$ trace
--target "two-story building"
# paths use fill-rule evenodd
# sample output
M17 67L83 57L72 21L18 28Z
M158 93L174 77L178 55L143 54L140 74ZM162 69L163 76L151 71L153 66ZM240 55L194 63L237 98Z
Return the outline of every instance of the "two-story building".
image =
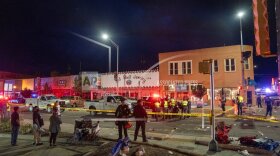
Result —
M205 74L199 73L199 62L205 60L214 59L214 78L215 96L218 97L220 92L223 87L225 92L228 99L234 99L237 93L240 92L247 99L248 103L255 103L251 100L254 100L254 87L248 86L239 91L239 87L242 86L242 74L241 51L241 45L234 45L232 46L228 46L209 48L190 50L179 51L171 52L167 52L159 53L159 79L161 95L164 96L169 95L180 99L184 96L190 96L193 88L199 85L206 87L208 96L207 95L206 99L210 98L209 94L210 88L210 78L209 74ZM247 59L249 60L244 61L244 79L247 80L247 79L254 80L254 75L253 60L252 56ZM251 51L251 54L253 54L253 47L248 45L244 45L244 51Z

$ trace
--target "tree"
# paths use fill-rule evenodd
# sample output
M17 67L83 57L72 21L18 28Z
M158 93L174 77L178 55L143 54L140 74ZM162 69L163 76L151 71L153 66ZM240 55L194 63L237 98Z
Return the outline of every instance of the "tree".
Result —
M74 83L74 87L73 88L76 94L81 95L82 95L82 78L79 74L76 78L75 76Z
M21 91L21 95L25 98L30 98L32 93L33 92L29 89L25 88L25 89Z
M192 92L193 95L198 98L200 99L204 98L202 97L207 94L207 89L204 87L197 87L193 89Z

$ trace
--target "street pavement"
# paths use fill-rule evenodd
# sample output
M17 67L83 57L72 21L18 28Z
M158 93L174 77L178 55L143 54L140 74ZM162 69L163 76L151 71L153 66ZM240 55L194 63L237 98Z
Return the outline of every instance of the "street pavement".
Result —
M210 127L209 118L204 116L204 128L202 128L202 117L191 117L186 119L182 120L175 118L168 120L156 122L154 119L149 119L147 126L147 134L150 144L161 145L161 146L170 147L192 153L203 155L207 155L208 147L194 144L194 141L197 140L209 141L211 132ZM280 140L279 127L279 123L275 123L260 121L244 119L239 119L223 117L217 117L215 122L223 121L229 125L234 125L230 133L230 137L251 136L267 137L276 140ZM62 127L63 132L73 133L74 127L74 123L75 119L89 118L102 121L102 119L107 118L113 118L113 114L99 114L95 116L90 116L88 112L64 112L61 117L63 122ZM117 139L117 128L113 122L100 122L101 129L100 136L106 138ZM246 113L248 115L253 114L259 116L265 114L265 108L261 109L253 108L249 108ZM215 154L213 155L239 155L237 152L224 150ZM27 122L31 122L32 116L31 112L22 112L21 115ZM45 129L48 125L48 120L51 114L45 113L41 113L45 121ZM279 120L280 110L278 113L278 109L274 109L274 114ZM133 134L134 126L129 130L130 138L133 138ZM197 109L196 112L202 111L201 109ZM219 112L219 108L215 111ZM233 114L229 111L228 113ZM141 138L138 139L141 141Z
M193 136L197 136L210 137L211 132L209 118L204 116L204 129L202 123L202 117L191 117L186 119L182 120L175 118L163 121L155 122L154 118L149 120L146 126L146 132L165 134L166 135L176 135ZM216 117L216 123L222 121L229 125L234 125L230 132L230 136L232 137L249 136L253 136L257 135L274 139L275 140L280 140L280 133L276 133L279 129L279 123L275 123L253 120L243 119L239 119L223 117ZM101 121L105 118L111 118L115 117L111 114L107 115L101 114L94 116L90 116L88 112L64 112L61 116L63 123L75 125L74 124L75 119L89 118ZM115 122L100 122L100 126L103 128L116 129ZM261 109L251 108L246 114L252 114L252 112L256 112L255 114L258 116L265 114L265 108ZM26 113L20 113L24 119L32 119L32 114L28 112ZM51 114L45 113L41 113L45 121L48 121ZM279 120L280 114L280 110L274 109L274 114ZM71 128L72 133L73 132L74 128Z

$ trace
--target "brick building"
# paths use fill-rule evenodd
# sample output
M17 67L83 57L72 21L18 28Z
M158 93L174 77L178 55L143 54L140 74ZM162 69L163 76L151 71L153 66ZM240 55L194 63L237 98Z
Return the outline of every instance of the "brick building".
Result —
M159 71L160 89L162 96L167 95L173 96L179 98L179 99L186 95L191 95L191 90L195 87L201 86L205 86L208 90L208 97L204 96L205 100L209 100L209 90L210 86L209 75L199 73L199 62L210 59L214 59L214 73L215 95L218 96L221 89L224 88L226 93L227 99L233 99L239 91L238 87L242 85L242 76L241 53L241 49L240 45L235 45L231 46L227 46L210 48L190 50L170 52L159 53ZM247 79L254 80L254 75L253 60L252 55L244 64L244 78ZM241 90L241 94L245 95L245 100L248 96L247 103L254 103L254 87L249 86ZM244 51L253 51L253 46L244 45Z

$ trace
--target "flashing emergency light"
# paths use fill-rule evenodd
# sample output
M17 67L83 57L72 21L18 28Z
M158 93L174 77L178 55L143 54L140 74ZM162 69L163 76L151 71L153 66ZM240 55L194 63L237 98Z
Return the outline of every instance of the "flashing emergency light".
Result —
M6 97L5 96L5 100L8 100L10 98Z
M239 85L238 90L242 90L243 89L241 85L240 87Z
M160 97L159 94L154 93L153 96L153 97L157 98Z
M5 97L2 95L0 95L0 99L3 99Z
M270 88L266 88L265 91L267 93L271 93L272 92Z
M32 99L33 98L37 98L39 96L36 94L31 94Z

